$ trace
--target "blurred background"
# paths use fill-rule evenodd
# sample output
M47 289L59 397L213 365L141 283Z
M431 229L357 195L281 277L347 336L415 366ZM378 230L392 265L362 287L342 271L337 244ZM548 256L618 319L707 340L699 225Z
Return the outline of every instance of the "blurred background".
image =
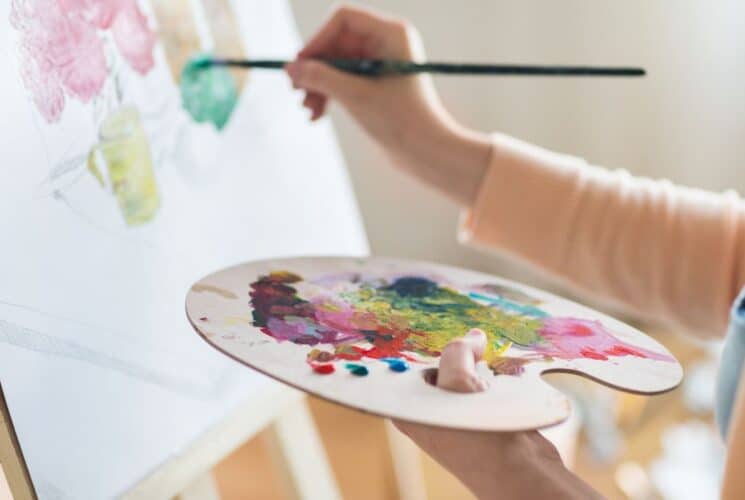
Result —
M581 156L590 163L707 189L744 191L745 179L740 164L745 155L745 60L745 5L735 0L658 2L638 0L610 2L515 0L470 0L462 2L435 2L424 0L373 0L358 2L408 18L419 28L431 60L644 66L649 76L634 80L521 78L435 77L436 86L446 106L459 121L479 130L504 132L559 152ZM716 498L724 452L711 422L712 398L718 346L693 342L655 325L641 325L669 347L685 365L686 382L675 392L651 398L626 395L568 376L552 376L552 382L574 396L582 430L576 438L575 470L608 497L633 499L670 498ZM500 257L457 245L455 236L458 208L390 167L379 150L339 108L333 108L332 116L347 163L374 254L413 257L475 268L564 292L546 277ZM382 421L313 401L313 408L345 498L397 498ZM220 480L227 498L271 498L279 493L269 480L262 491L238 479L246 463L261 468L261 458L269 449L257 439L222 466ZM466 491L430 460L423 458L427 498L468 498ZM329 0L292 0L293 9L303 38L309 37L336 3Z

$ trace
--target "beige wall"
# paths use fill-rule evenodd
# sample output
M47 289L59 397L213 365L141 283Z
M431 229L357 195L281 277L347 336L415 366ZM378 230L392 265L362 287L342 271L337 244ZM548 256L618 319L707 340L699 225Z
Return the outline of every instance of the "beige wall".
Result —
M644 65L650 76L640 80L438 77L435 82L448 108L463 122L483 130L499 130L559 151L579 155L598 165L626 168L636 174L670 178L678 182L714 189L735 188L742 191L745 181L740 165L745 152L745 6L736 0L708 2L681 0L674 2L651 2L644 0L612 1L471 0L459 1L403 0L371 0L364 3L408 17L421 31L431 60ZM457 209L389 167L379 152L344 114L335 109L333 117L359 200L374 253L409 256L465 265L525 278L525 274L491 256L458 246L454 239ZM307 37L324 18L332 2L328 0L292 0L303 37Z

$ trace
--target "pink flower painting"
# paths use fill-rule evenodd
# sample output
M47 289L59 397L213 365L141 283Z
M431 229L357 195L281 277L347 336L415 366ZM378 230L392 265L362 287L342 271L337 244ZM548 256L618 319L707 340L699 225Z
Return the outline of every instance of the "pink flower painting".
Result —
M64 109L66 96L86 102L99 95L109 74L109 67L104 49L104 32L110 31L118 51L126 62L138 73L145 75L154 65L153 54L156 38L136 0L12 0L10 19L11 25L18 30L20 35L21 77L41 115L50 123L58 121Z

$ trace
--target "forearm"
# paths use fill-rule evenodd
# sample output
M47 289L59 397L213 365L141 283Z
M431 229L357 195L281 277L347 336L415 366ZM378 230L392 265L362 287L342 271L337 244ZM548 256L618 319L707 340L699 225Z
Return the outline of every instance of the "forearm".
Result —
M733 194L721 195L674 186L667 182L636 178L624 172L613 172L587 165L578 159L549 152L504 136L495 136L493 156L479 193L472 204L464 225L464 239L503 250L566 280L577 287L615 301L648 316L662 319L700 335L723 335L729 306L745 282L745 211L742 201Z
M604 498L601 494L592 488L569 470L562 464L551 464L553 465L536 471L535 477L528 477L520 487L512 490L506 490L502 496L482 496L478 498L499 498L507 499L520 498L524 500L543 500L548 498L556 500L596 500Z
M401 135L402 147L391 148L393 161L402 169L441 193L461 207L469 207L476 196L488 167L492 149L492 143L489 134L473 131L456 124L448 116L439 116L435 119L429 118L430 124L427 135L418 133L416 122L407 125Z
M522 474L518 470L507 479L503 475L500 481L486 488L472 489L477 498L484 500L509 500L517 498L524 500L543 500L549 498L555 500L587 500L600 499L604 497L569 471L562 465L556 465L537 467L537 464L533 463L529 474Z

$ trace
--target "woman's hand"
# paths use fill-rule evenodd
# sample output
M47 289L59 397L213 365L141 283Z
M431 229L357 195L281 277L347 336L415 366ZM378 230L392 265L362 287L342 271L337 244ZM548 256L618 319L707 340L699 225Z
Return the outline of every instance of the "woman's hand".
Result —
M491 150L490 142L486 136L465 129L456 123L442 106L429 76L420 75L367 78L344 73L315 58L369 58L411 60L423 60L424 53L419 35L406 21L358 7L345 6L336 10L327 22L298 54L298 59L286 67L294 87L305 91L304 105L311 110L311 119L315 120L324 115L329 98L337 100L368 133L384 148L395 164L441 190L462 205L470 205L485 171Z
M555 447L537 431L506 433L493 433L453 430L397 421L395 425L426 452L457 477L479 498L502 499L583 499L600 498L599 494L566 469ZM466 336L447 345L442 354L436 384L443 389L460 392L473 392L487 389L488 383L480 378L475 369L476 363L482 358L487 338L481 330L471 330Z

